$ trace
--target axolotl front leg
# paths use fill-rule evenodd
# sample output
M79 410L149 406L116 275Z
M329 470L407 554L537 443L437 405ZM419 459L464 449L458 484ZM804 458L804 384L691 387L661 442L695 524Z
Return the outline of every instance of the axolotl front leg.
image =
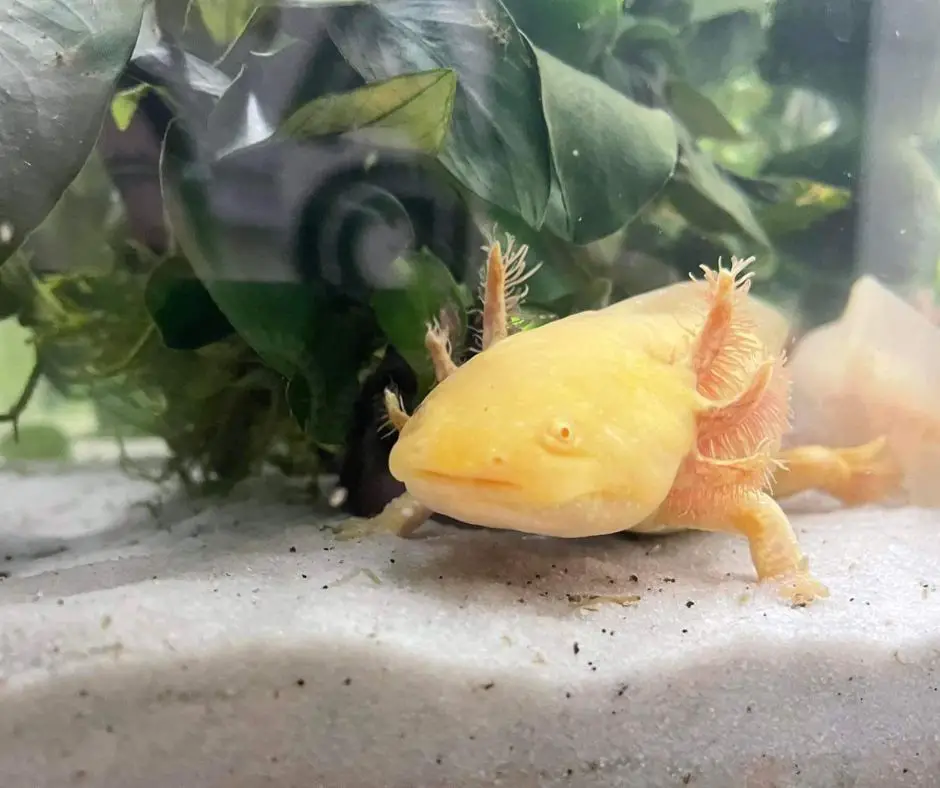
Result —
M513 251L511 241L508 266L503 256L500 242L493 241L488 250L483 280L482 294L483 306L481 352L503 339L509 334L509 312L519 296L513 297L512 290L520 285L528 275L524 272L527 247L523 246ZM380 532L392 533L401 537L408 537L420 528L434 513L406 491L388 503L379 514L372 518L347 520L336 529L336 537L341 540L357 538ZM438 384L458 369L452 357L448 334L438 323L428 325L425 342ZM400 433L410 418L396 395L387 388L384 393L384 405L390 425Z
M799 446L781 451L771 451L790 424L787 416L789 383L782 358L767 357L757 367L747 385L727 402L708 398L709 393L740 374L739 362L766 355L747 320L735 315L737 299L746 297L749 281L735 277L750 261L736 261L730 271L705 271L710 287L710 307L695 344L692 360L700 391L708 402L699 416L697 449L684 463L672 492L656 517L691 528L740 534L748 539L752 561L760 579L779 583L783 596L801 604L830 594L823 584L813 577L787 517L775 500L813 489L825 491L849 506L886 499L900 488L901 472L883 438L850 448Z
M804 605L829 595L828 589L812 575L788 517L768 491L748 483L767 461L767 456L759 451L754 456L731 460L718 460L700 455L691 458L684 471L695 475L696 485L676 488L656 515L656 520L674 527L733 534L747 538L753 565L760 581L776 584L782 596L795 604Z
M753 328L735 307L748 293L749 277L736 278L750 261L734 261L731 270L705 271L710 290L707 314L692 348L691 361L703 405L698 417L696 449L683 461L671 491L653 520L669 528L675 527L737 534L747 539L758 578L778 585L783 596L800 605L830 595L825 586L812 576L788 518L767 489L778 461L773 448L787 426L788 383L782 357L770 357L753 333ZM750 380L725 400L720 392L728 393L729 382L740 378L747 368L751 367Z

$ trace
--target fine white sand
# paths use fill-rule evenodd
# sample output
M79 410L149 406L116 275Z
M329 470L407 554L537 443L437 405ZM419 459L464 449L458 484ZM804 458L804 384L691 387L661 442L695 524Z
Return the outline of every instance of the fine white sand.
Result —
M829 585L832 597L806 609L790 609L768 589L756 588L745 542L718 535L696 534L634 540L615 537L575 542L433 525L420 538L338 542L294 492L274 482L252 485L209 509L172 500L154 509L156 488L106 469L43 475L0 474L0 596L0 785L9 788L79 785L110 788L454 786L707 786L716 788L936 786L940 770L940 513L920 509L820 511L792 515L815 573ZM569 594L637 594L636 604L579 611Z

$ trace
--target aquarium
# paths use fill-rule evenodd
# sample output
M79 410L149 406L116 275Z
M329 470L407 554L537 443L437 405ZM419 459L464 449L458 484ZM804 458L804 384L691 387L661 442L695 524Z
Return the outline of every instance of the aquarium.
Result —
M927 0L8 0L0 3L0 784L4 788L257 786L866 787L940 785L940 242L940 5Z

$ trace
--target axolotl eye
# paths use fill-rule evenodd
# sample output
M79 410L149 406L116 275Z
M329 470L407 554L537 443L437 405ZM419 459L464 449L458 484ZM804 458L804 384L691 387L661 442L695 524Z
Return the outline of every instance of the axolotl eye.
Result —
M553 419L547 427L542 436L542 442L547 450L559 453L566 453L576 449L579 443L576 431L571 423L562 419Z

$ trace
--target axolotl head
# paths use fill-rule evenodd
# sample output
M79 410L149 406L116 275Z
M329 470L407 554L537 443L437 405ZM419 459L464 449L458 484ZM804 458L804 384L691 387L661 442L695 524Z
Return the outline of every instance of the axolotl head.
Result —
M654 512L669 491L680 464L695 443L694 384L690 371L656 363L641 353L630 353L598 336L587 342L576 334L542 329L512 336L471 359L433 390L402 429L388 461L391 473L428 509L474 525L558 536L598 535L628 528Z

